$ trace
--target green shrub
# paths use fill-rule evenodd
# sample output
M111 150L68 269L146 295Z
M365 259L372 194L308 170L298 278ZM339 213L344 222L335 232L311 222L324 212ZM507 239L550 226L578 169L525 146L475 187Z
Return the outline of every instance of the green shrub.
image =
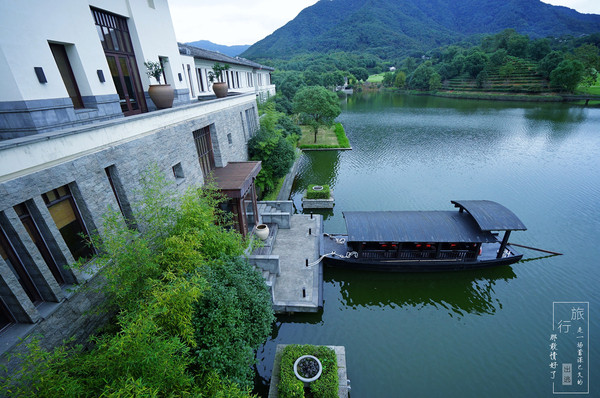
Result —
M339 146L341 148L350 148L350 145L349 140L346 135L345 131L341 123L336 123L335 125L335 129L334 131L338 140Z
M211 264L206 271L206 277L210 286L197 303L194 319L195 336L198 346L195 352L197 365L205 372L214 371L220 376L246 387L251 386L254 373L251 366L255 361L255 349L268 338L274 317L271 305L271 299L262 275L243 258L237 257Z
M304 397L304 392L303 383L295 377L293 366L297 358L303 355L313 355L319 359L323 368L322 373L318 380L310 383L310 390L314 398L334 398L338 397L339 379L338 380L337 358L334 350L328 347L323 346L305 345L294 345L285 346L280 363L280 381L278 385L278 390L280 398L300 397Z
M330 197L330 189L329 185L322 185L323 189L321 190L314 190L314 187L319 185L309 185L306 196L307 199L329 199Z

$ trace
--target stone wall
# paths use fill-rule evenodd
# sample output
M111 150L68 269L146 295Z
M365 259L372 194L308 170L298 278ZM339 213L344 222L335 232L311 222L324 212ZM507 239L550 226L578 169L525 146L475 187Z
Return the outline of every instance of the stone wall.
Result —
M41 334L43 347L50 348L72 335L82 343L87 335L106 320L105 316L86 316L86 311L96 308L102 301L103 295L82 288L73 293L72 289L92 281L99 283L92 259L85 273L65 271L66 286L59 286L12 206L25 202L57 264L63 266L75 261L40 195L64 185L68 185L88 232L97 230L102 235L102 216L109 208L118 209L118 203L106 173L109 168L124 211L129 213L140 185L140 174L154 164L173 182L180 193L192 186L201 186L204 180L192 132L210 125L212 143L217 167L225 167L229 161L247 161L247 140L250 136L245 115L247 110L256 114L256 103L253 95L248 95L245 100L215 100L218 107L201 104L184 106L181 110L173 109L98 124L97 130L84 129L90 137L119 129L124 132L130 129L134 120L148 119L147 126L161 126L147 131L137 131L134 138L125 134L126 138L98 148L94 151L87 150L57 161L12 173L15 179L0 174L0 224L42 296L43 303L35 305L31 302L15 276L6 263L0 258L0 297L17 322L0 333L0 354L14 351L20 338ZM0 145L0 155L16 147L26 155L25 141L16 145ZM41 138L31 138L38 145ZM182 112L190 117L180 118ZM65 133L60 133L61 140L65 138ZM78 135L77 130L68 134ZM5 362L6 354L0 361Z

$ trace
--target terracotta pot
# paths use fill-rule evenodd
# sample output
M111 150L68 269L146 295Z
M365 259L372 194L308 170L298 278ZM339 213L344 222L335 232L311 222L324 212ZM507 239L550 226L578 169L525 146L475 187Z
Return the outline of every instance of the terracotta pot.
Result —
M255 233L257 237L263 241L264 241L268 238L269 234L269 229L267 225L265 224L260 224L256 226Z
M226 97L228 92L228 88L227 83L223 82L218 82L213 84L212 88L217 98L222 98Z
M171 108L173 104L174 98L174 89L168 84L163 85L150 85L148 92L149 96L159 110L160 109Z

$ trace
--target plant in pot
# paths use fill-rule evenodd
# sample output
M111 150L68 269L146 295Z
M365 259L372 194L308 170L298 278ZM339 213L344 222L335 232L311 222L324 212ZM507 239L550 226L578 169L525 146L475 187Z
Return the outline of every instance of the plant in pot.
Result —
M159 62L147 61L143 63L147 69L146 74L147 72L148 77L154 77L158 84L156 85L150 85L148 92L149 96L158 109L171 108L173 104L174 96L174 91L170 84L160 84L160 79L164 69Z
M217 98L222 98L227 96L228 87L226 82L221 82L223 72L230 68L230 64L225 64L215 63L212 68L213 70L208 72L208 76L209 80L212 84L213 90Z

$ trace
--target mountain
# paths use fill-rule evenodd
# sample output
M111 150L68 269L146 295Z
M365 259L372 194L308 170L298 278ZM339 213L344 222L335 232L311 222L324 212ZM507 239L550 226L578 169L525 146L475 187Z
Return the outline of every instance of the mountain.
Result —
M205 40L196 41L185 43L186 44L208 50L218 52L233 57L237 56L248 49L251 45L237 45L229 46L216 44L210 41Z
M478 34L493 34L512 27L518 32L534 38L551 36L578 35L600 32L600 15L579 13L566 7L550 5L537 0L321 0L314 5L303 10L296 18L246 50L241 56L248 58L288 58L302 53L340 51L355 51L368 52L387 58L414 52L420 52L459 41Z

